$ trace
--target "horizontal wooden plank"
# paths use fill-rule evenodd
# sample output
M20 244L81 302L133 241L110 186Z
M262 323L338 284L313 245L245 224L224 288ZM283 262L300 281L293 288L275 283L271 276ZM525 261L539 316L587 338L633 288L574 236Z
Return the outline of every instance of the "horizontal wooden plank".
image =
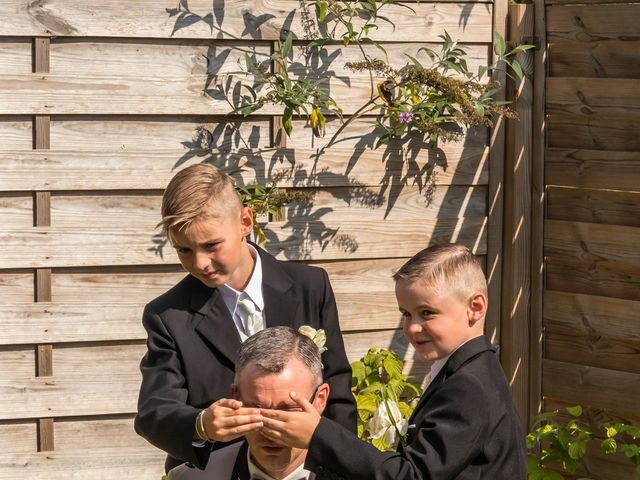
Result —
M63 75L88 75L137 76L143 65L146 76L170 77L185 77L195 74L207 74L211 76L236 72L245 66L245 55L249 54L257 63L269 62L271 45L265 42L193 40L175 39L124 39L63 37L51 40L50 50L50 72ZM357 72L347 69L346 63L363 59L359 46L327 45L318 50L309 52L301 45L293 44L289 72L294 76L304 73L319 78L325 78L331 75L348 86L352 77L368 77L368 72ZM407 55L415 56L425 67L433 64L426 53L418 50L427 47L439 52L441 44L414 43L393 43L384 45L391 66L399 69L411 61ZM469 70L476 71L480 65L489 65L490 46L479 44L463 45L467 53L466 58ZM376 58L384 55L374 45L363 45L363 50L369 57ZM30 68L25 71L8 71L2 73L30 73Z
M24 194L18 194L0 193L0 224L4 227L28 227L34 225L33 199L32 195Z
M25 116L0 116L0 143L3 149L29 149L33 148L33 134L32 132L33 118Z
M550 116L567 115L584 116L586 122L591 119L603 116L621 120L637 118L640 113L640 93L637 79L549 77L546 81L545 97L546 103L546 111Z
M637 24L629 19L639 18L640 12L640 4L635 3L608 4L602 1L600 5L583 5L590 2L579 2L573 1L574 5L549 5L546 9L546 33L548 43L554 43L560 41L573 41L587 43L609 41L637 41L638 31Z
M633 227L606 225L555 220L546 220L544 234L544 243L545 256L550 257L573 258L593 264L605 263L612 266L621 271L628 271L640 273L640 260L637 254L637 247L640 243L640 229Z
M582 115L568 115L564 114L556 115L549 114L547 124L547 142L549 147L560 148L588 149L597 150L640 151L640 120L637 116L621 118L598 116L593 118Z
M23 346L8 347L4 346L0 351L0 371L2 371L2 379L6 381L10 381L36 375L36 364L35 347Z
M549 257L546 259L545 278L546 289L552 290L618 298L630 300L640 300L640 272L622 271L615 266L607 262L598 262L582 261L571 258Z
M4 454L21 454L35 452L37 449L37 428L35 420L27 422L0 424L0 451Z
M562 42L552 43L548 46L548 61L549 77L592 77L640 79L640 50L636 42L622 41L604 41L600 42L595 41L588 43L566 41Z
M90 455L85 451L81 452L39 452L20 454L0 454L0 479L13 480L17 478L58 480L85 477L93 480L128 479L144 479L155 480L160 479L164 472L164 459L166 455L151 447L132 449L117 448L109 449L95 448L95 443Z
M12 302L23 303L34 301L34 287L35 275L33 271L12 272L0 271L0 298L7 299L11 299Z
M249 5L241 0L226 0L224 4L212 3L208 0L191 0L187 3L160 4L152 0L139 0L133 4L125 0L113 0L106 4L97 0L71 1L49 0L46 5L32 4L27 0L5 0L0 7L0 16L6 20L0 28L0 35L27 36L54 36L175 38L275 40L285 36L290 31L298 38L306 38L307 32L301 17L303 13L298 2L290 0L259 0ZM474 42L491 41L492 9L490 5L479 4L470 15L473 3L421 3L413 5L415 12L393 5L384 10L384 15L394 19L395 29L385 22L377 22L380 28L369 33L378 41L392 38L397 41L415 41L418 34L421 41L438 41L438 35L447 30L453 38Z
M420 230L412 227L411 236L407 234L406 221L389 221L373 224L357 222L332 226L326 224L320 219L290 221L279 228L271 227L267 229L267 250L278 258L292 260L329 260L342 259L408 257L430 244L445 242L459 242L469 246L478 254L486 253L486 220L483 216L457 219L427 220L420 222ZM4 268L50 268L70 266L99 266L162 264L177 263L176 255L159 234L125 230L106 231L98 228L70 229L47 227L35 227L28 230L10 230L0 231L0 240L4 247ZM389 244L398 246L389 252Z
M636 342L618 338L614 338L594 333L592 335L582 336L575 334L564 335L547 331L544 337L544 346L545 358L558 361L575 363L577 364L620 371L640 374L640 342Z
M31 39L25 38L4 38L0 37L0 63L2 74L23 74L32 72L32 43Z
M559 185L582 188L624 190L638 191L640 175L640 153L627 151L583 150L575 149L547 148L545 155L545 180L548 185Z
M552 398L561 399L565 402L606 409L621 415L637 415L637 393L640 389L640 374L604 369L545 359L543 363L543 396Z
M553 220L560 220L615 225L620 225L632 227L640 227L640 192L629 192L606 190L583 189L548 186L547 191L547 218ZM637 177L638 187L640 191L640 170Z
M115 449L119 448L125 451L129 449L145 449L156 450L147 441L135 433L133 426L133 415L128 415L122 418L89 417L82 419L60 419L55 422L55 452L66 452L95 451L94 440L98 431L100 438L100 449ZM155 450L161 455L161 451Z
M543 325L545 329L544 342L544 356L549 359L636 373L640 373L640 323L636 319L634 313L640 305L640 302L603 297L550 291L546 291L544 297Z
M109 152L45 151L0 151L0 191L63 190L102 190L163 189L177 170L195 163L207 162L229 171L243 170L234 176L245 185L275 181L278 186L351 186L386 185L394 178L405 179L408 184L427 184L434 181L438 184L486 184L488 180L488 147L465 147L459 144L444 145L437 153L430 149L422 150L409 164L401 151L382 162L384 151L331 149L320 155L310 149L274 149L253 151L217 152L195 151L191 154L183 150L163 151Z
M312 196L309 202L291 202L286 208L285 221L295 221L301 217L316 216L328 224L359 221L372 222L389 220L436 219L471 217L484 215L486 211L486 186L435 186L430 189L408 186L397 192L388 192L386 188L373 187L352 189L345 187L305 190ZM76 228L89 224L96 218L100 218L102 229L119 228L124 217L128 229L136 228L153 231L161 217L160 213L161 195L65 195L52 195L51 204L51 224L59 228Z

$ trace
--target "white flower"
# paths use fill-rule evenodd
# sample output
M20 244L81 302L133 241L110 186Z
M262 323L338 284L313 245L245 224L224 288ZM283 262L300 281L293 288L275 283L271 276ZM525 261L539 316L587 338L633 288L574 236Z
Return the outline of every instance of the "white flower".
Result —
M369 430L373 439L378 439L384 436L384 439L388 446L394 447L400 439L397 436L398 431L404 438L408 429L408 424L407 420L403 418L396 401L390 401L384 400L377 408L373 416L369 422ZM391 412L392 421L389 416Z
M328 349L325 347L326 341L326 334L323 328L317 330L307 325L302 325L304 326L299 327L298 331L309 338L315 343L319 350L320 354L324 353Z

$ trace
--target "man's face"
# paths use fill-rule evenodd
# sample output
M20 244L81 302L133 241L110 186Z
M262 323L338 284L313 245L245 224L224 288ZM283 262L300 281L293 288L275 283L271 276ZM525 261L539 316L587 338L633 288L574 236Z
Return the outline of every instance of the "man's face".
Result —
M239 373L234 388L235 396L247 407L259 407L292 411L300 411L300 409L288 394L292 391L310 400L314 398L312 403L321 414L324 409L329 391L327 383L317 387L317 380L307 367L298 358L291 358L283 370L278 373L268 373L250 361ZM277 479L283 478L304 463L306 455L306 450L286 447L278 445L263 435L259 429L246 434L245 437L249 445L252 459L264 472Z
M208 217L196 220L183 230L174 229L170 233L171 242L175 249L183 268L206 285L210 287L217 287L223 284L227 283L238 290L242 290L249 278L253 267L253 261L249 250L244 239L251 231L253 225L251 211L247 208L243 208L239 214L232 214L221 217Z

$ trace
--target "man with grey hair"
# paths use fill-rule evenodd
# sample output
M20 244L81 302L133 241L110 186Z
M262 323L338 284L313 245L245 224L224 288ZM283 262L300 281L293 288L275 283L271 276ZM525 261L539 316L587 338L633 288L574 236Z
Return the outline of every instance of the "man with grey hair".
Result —
M300 407L290 398L290 392L294 391L299 395L304 395L320 414L324 411L329 394L329 385L323 382L321 357L319 349L311 339L289 327L280 326L263 330L250 337L242 344L236 362L235 382L232 386L232 395L246 407L275 409L289 411L299 411ZM312 473L304 469L307 450L278 445L264 436L259 428L245 434L244 440L213 452L212 457L205 471L182 465L171 470L169 474L169 480L308 480L314 478Z

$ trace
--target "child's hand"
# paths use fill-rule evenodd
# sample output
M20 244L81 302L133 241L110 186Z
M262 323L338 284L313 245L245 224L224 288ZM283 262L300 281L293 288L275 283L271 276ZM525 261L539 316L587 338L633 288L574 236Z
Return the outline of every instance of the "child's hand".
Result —
M313 434L320 420L320 415L316 409L306 398L299 396L294 392L290 392L290 397L302 408L303 412L290 412L279 410L261 409L264 425L261 430L264 435L273 441L289 447L307 449L310 443Z
M220 399L208 407L203 415L203 424L205 432L210 439L217 441L230 441L241 436L250 431L259 428L263 426L260 410L256 408L246 408L242 407L242 402L231 399Z

